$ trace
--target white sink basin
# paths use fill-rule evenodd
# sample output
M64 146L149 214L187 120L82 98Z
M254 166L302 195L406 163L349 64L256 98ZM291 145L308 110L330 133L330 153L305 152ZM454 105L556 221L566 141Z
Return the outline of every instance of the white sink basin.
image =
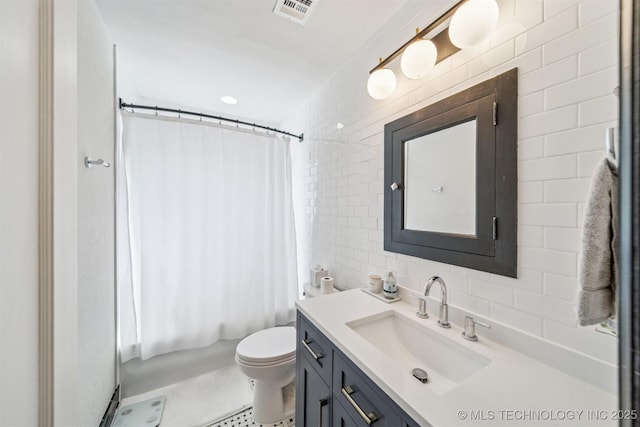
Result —
M430 388L434 393L441 395L447 392L489 364L491 360L486 357L423 325L419 322L436 322L432 319L415 321L395 311L392 310L349 322L348 326L382 352L392 359L393 363L400 366L411 377L413 368L420 368L428 372L429 380L425 386ZM463 340L462 336L458 337Z

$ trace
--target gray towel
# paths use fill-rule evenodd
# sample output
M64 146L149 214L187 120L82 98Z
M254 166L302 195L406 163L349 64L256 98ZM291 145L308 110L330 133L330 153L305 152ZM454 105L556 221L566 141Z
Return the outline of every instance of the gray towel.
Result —
M596 324L615 316L617 311L616 303L617 281L617 231L618 223L617 216L618 178L612 171L607 159L603 159L596 169L592 180L584 217L584 221L579 270L579 290L576 302L576 309L578 317L578 324L582 326Z

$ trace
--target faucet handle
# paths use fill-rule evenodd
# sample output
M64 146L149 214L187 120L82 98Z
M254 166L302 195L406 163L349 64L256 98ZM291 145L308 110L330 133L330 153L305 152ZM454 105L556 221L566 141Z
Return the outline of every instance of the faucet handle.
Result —
M429 317L426 311L426 300L423 298L416 296L412 294L409 294L410 297L419 301L418 311L416 312L416 316L425 319Z
M478 337L475 331L475 324L488 328L492 327L490 325L484 322L479 321L470 316L465 316L464 326L464 330L462 336L466 339L470 341L478 341Z

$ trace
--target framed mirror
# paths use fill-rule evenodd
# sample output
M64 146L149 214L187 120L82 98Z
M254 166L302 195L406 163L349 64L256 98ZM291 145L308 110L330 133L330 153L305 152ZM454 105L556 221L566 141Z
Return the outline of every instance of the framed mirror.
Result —
M517 68L505 73L385 125L385 155L384 244L385 250L508 276L516 277L517 235L516 227L517 213Z

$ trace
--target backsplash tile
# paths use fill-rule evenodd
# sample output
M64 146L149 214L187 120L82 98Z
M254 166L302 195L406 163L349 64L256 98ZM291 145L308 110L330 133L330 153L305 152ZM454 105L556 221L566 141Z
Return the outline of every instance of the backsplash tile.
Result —
M617 85L617 69L608 68L564 83L556 86L551 87L545 90L545 109L549 110L574 104L606 95L612 94L613 90Z
M576 5L579 3L579 0L544 0L544 18L548 19L567 9Z
M519 211L519 223L522 225L537 225L546 226L569 227L574 227L577 225L576 216L576 204L547 203L545 204L521 204Z
M618 115L618 98L614 95L612 90L610 94L603 96L599 98L583 102L579 104L578 119L579 126L587 126L592 124L607 123L617 119Z
M550 319L571 326L575 326L576 321L573 312L573 304L568 301L532 293L520 290L514 290L514 307L519 310L531 314L539 316L545 319Z
M610 363L617 363L617 348L610 345L612 337L587 328L579 328L577 329L563 323L556 322L545 318L544 323L544 334L551 340L562 343L566 346L590 355Z
M461 308L464 310L470 311L479 315L483 317L489 317L489 309L490 303L487 299L475 297L470 295L453 290L449 292L450 300L450 304Z
M524 268L521 266L518 267L517 279L511 278L509 277L492 274L490 280L493 282L500 283L511 286L515 289L521 289L541 294L543 291L543 273L540 271Z
M520 117L518 133L520 137L527 138L570 129L577 126L577 105L570 105L566 107L521 118Z
M613 13L595 22L591 23L550 42L545 45L543 58L545 64L549 64L563 58L568 54L577 53L588 49L601 43L606 40L616 37L617 27L617 14ZM588 0L583 3L588 3ZM604 3L609 1L605 0Z
M580 229L574 228L545 227L544 232L544 248L562 251L573 252L579 252L581 237Z
M519 245L525 247L544 248L544 227L539 226L519 225L518 228Z
M516 54L520 54L525 52L530 49L542 46L554 41L557 38L576 29L578 20L576 7L572 7L567 10L547 19L540 24L535 26L525 33L516 37ZM518 14L520 18L519 23L527 28L527 24L537 24L537 18L530 22L527 20L535 16L531 11L537 11L542 6L542 2L538 0L519 0L516 4L517 9L521 7L526 8L522 12Z
M586 75L596 71L616 66L618 59L618 48L616 40L613 39L579 53L579 75Z
M519 265L545 272L549 272L567 275L576 275L577 263L577 254L570 252L555 251L544 249L529 248L523 247L519 251L518 257Z
M549 203L576 202L582 202L586 201L587 196L590 183L590 179L585 178L583 179L574 179L545 181L544 184L544 202Z
M599 155L602 154L601 150L603 146L603 135L607 126L600 124L598 125L576 128L567 131L555 133L544 136L544 154L549 157L574 153L580 153L592 150L597 150Z
M519 181L536 181L556 179L572 178L576 177L577 172L576 156L571 155L567 156L549 157L539 159L527 160L519 162Z
M544 273L543 279L544 285L544 294L555 298L564 299L568 301L574 301L576 292L575 291L578 285L577 277L563 276L550 273Z
M519 80L519 95L525 95L545 89L577 78L578 58L575 54L563 60L543 67L535 70L529 73L522 73L522 77Z
M544 197L545 181L540 181L524 182L522 181L518 183L518 193L519 197L518 202L522 204L527 203L544 203Z
M604 16L617 16L616 11L618 6L617 2L612 2L597 0L583 1L579 6L579 25L583 26Z
M504 306L495 302L491 302L490 307L490 317L495 320L538 336L542 336L543 326L543 321L542 317L527 313L511 307Z
M472 278L469 282L469 294L481 298L507 306L513 306L513 295L514 291L511 287L499 284Z

